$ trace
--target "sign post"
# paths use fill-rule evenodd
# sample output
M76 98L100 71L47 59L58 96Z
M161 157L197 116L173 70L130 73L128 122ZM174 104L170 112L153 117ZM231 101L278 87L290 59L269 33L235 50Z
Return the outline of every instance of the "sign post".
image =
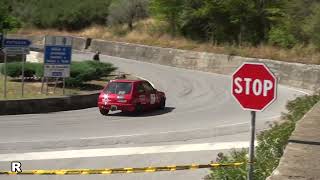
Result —
M7 56L5 52L4 57L4 99L8 98L7 97Z
M4 48L3 47L3 43L4 37L3 33L0 32L0 49Z
M25 59L26 54L30 53L29 52L29 46L31 45L31 41L30 41L26 39L9 39L3 38L4 56L4 98L8 97L7 96L7 56L10 55L22 55L22 77L21 84L22 82L21 91L21 95L23 98L24 94L24 77Z
M247 177L248 180L253 180L253 175L254 169L253 165L254 161L254 149L255 133L256 111L262 111L273 102L276 98L276 89L277 85L276 78L272 73L267 67L267 66L261 63L244 63L236 70L232 76L232 88L231 88L233 96L243 109L251 111L250 143L249 152L248 172Z
M253 178L253 172L254 168L253 170L254 154L254 150L255 144L254 146L255 138L255 129L256 115L256 111L251 111L251 124L250 129L251 133L250 134L250 139L249 156L249 162L248 173L247 177L248 175L248 180L252 180Z
M21 83L22 81L21 88L21 97L24 97L24 84L25 74L24 76L25 72L25 59L26 59L25 55L22 55L22 76Z
M63 96L65 93L65 79L66 77L70 77L70 70L72 51L72 37L58 36L46 36L45 41L44 67L44 76L47 78L51 77L58 78L63 78Z
M2 52L4 56L4 68L3 66L4 75L5 77L6 75L6 66L5 68L6 64L6 57L5 53L3 49L4 41L5 33L3 29L0 35L0 40L1 40L0 42L1 46L0 44L0 49ZM4 98L6 98L6 80L4 76L4 85L3 94Z

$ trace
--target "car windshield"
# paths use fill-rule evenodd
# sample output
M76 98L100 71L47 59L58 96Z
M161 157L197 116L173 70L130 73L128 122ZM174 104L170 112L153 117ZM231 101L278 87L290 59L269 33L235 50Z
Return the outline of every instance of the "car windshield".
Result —
M131 92L132 87L132 83L128 82L111 82L111 84L110 82L104 92L107 94L117 94L121 95L128 94Z

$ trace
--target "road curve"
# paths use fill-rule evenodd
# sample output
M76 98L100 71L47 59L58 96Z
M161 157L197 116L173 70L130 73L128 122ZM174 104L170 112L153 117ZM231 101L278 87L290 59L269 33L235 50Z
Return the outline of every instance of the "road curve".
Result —
M164 91L167 95L167 109L163 111L150 112L138 117L122 114L117 114L107 117L101 116L96 108L91 108L83 110L70 111L45 114L16 115L8 116L0 116L0 150L19 151L19 146L27 148L28 144L36 143L28 147L35 149L37 146L50 149L68 147L88 146L106 143L133 143L137 142L142 143L144 140L149 142L158 141L162 142L197 138L201 138L231 134L249 131L250 113L242 110L230 94L230 77L228 76L171 67L156 64L144 63L132 60L124 59L102 55L101 61L106 62L110 62L119 67L121 71L143 77L151 81L157 89ZM297 96L303 95L304 92L283 86L278 86L278 98L272 105L263 112L257 114L258 129L265 127L265 122L276 120L285 110L285 105L287 101ZM92 58L92 53L78 53L73 55L74 60L83 60ZM121 138L120 142L116 140Z

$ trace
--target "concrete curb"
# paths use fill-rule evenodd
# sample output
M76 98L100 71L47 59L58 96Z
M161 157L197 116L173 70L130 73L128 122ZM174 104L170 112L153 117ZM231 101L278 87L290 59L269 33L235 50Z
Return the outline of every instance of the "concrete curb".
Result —
M97 101L99 93L95 92L90 94L82 95L77 95L65 97L48 98L42 99L36 99L14 100L4 100L0 101L0 115L11 115L24 114L41 113L45 113L62 111L82 109L89 108L97 106Z
M274 170L271 176L266 179L268 180L280 180L284 179L307 180L313 180L320 179L320 163L319 159L320 155L320 133L319 129L320 123L320 102L319 102L308 112L307 112L303 118L297 122L295 129L290 137L288 144L285 149L284 153L280 160L278 167Z

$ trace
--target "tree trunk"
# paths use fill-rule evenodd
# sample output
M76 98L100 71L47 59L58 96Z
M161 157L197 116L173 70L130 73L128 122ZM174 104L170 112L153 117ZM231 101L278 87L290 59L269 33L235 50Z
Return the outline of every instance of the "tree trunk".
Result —
M238 37L238 44L240 48L242 45L242 39L244 26L243 25L241 20L240 25L240 31Z
M133 29L133 25L132 21L129 21L128 24L129 30L132 31Z

